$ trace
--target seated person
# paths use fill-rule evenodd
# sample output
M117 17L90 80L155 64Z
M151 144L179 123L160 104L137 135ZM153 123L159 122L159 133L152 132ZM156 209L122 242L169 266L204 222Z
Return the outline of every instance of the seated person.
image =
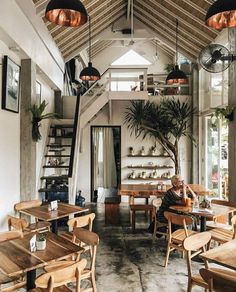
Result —
M174 212L173 210L169 209L170 206L175 205L185 205L185 201L187 197L187 191L189 192L191 197L195 200L197 200L197 196L196 195L188 185L184 184L184 182L180 175L175 175L171 178L171 182L173 187L168 190L165 194L162 200L162 203L156 215L157 216L157 220L160 222L166 223L167 219L165 218L164 213L166 211L170 211Z

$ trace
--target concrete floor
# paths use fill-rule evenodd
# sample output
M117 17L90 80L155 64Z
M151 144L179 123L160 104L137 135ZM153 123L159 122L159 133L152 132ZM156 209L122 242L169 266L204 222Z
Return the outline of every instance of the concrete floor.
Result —
M129 210L127 205L120 205L121 215L121 221L119 226L113 226L105 225L104 218L104 204L99 204L91 207L97 214L94 226L94 231L98 233L100 237L100 243L98 250L96 265L96 276L98 292L154 292L158 291L163 292L176 292L187 291L187 270L186 263L179 253L175 252L171 252L168 268L163 267L166 249L166 242L164 238L158 239L153 243L151 234L147 233L148 220L144 214L138 214L135 234L131 233L131 228L129 222ZM202 265L194 261L193 269L197 272ZM203 288L195 286L192 291L204 291Z

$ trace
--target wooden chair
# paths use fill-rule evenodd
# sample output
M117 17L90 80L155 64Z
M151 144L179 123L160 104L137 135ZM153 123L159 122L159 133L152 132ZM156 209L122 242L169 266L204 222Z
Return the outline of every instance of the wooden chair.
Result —
M188 272L188 285L187 292L191 292L192 291L192 287L193 285L197 285L202 287L206 289L208 289L208 283L202 279L202 277L198 274L193 274L192 269L191 263L191 259L202 252L206 251L206 245L208 245L211 239L211 234L208 232L201 232L203 233L198 233L189 237L186 238L183 242L183 246L186 253L187 266ZM205 267L208 268L208 263L205 259L204 264L205 262ZM196 252L194 253L192 255L192 252Z
M95 213L91 213L86 215L73 218L68 220L67 223L68 227L73 230L73 229L78 227L82 228L86 228L85 227L90 231L92 231L93 226L93 222L95 218ZM60 235L61 236L66 239L73 242L73 243L81 245L82 247L87 249L89 247L86 247L84 243L80 243L73 234L73 232L68 232L70 231L66 232L65 232Z
M212 239L220 244L226 243L227 242L231 240L236 238L236 215L235 215L231 218L231 222L233 230L227 230L222 228L218 228L210 229L209 232L211 233Z
M42 201L40 200L31 200L29 201L23 201L14 205L14 210L19 213L19 217L21 218L21 213L19 212L29 208L37 207L42 205ZM50 231L50 226L52 225L48 222L44 221L40 221L36 220L36 222L28 225L25 229L26 232L45 231Z
M216 271L211 269L206 269L202 268L201 270L200 268L200 274L204 280L208 283L209 288L209 292L214 292L212 291L221 292L235 292L236 290L236 272L231 271L227 270Z
M66 284L73 282L77 283L76 284L76 292L80 292L81 275L85 268L87 263L86 259L82 259L81 261L77 262L73 262L68 265L69 266L59 268L53 271L43 274L37 278L35 282L36 288L31 290L31 292L39 292L43 291L52 292L60 291L64 292L71 291L73 291L67 287Z
M20 276L8 277L7 275L0 271L0 291L3 292L17 291L17 289L18 289L25 286L26 285L26 281L24 280L22 276L18 275ZM23 233L22 232L17 230L12 230L14 231L0 232L0 242L3 242L23 237ZM6 286L6 287L3 286L7 285Z
M156 217L156 214L160 207L162 203L162 199L161 198L157 198L152 201L153 211L154 228L153 233L153 239L156 239L156 235L158 234L167 236L168 234L168 232L163 232L157 229L161 228L165 228L168 229L168 224L166 223L159 222Z
M228 230L232 230L232 225L228 224L222 223L222 221L224 222L228 221L226 217L226 215L221 215L223 216L218 217L213 221L207 221L206 225L207 229L219 228ZM214 199L210 201L212 202L210 203L224 206L235 207L236 207L236 203L230 202L225 200L215 199ZM232 217L234 215L234 211L233 211L228 215Z
M85 269L82 273L81 278L81 280L86 279L90 279L92 286L90 290L92 289L93 292L97 292L95 277L95 264L97 249L97 247L99 243L99 236L95 233L88 230L81 228L77 227L73 229L73 234L79 241L84 243L90 247L89 251L89 257L90 261L89 263L89 267ZM62 267L68 266L71 262L65 261L59 261L55 263L47 266L45 268L46 272L50 272Z
M189 230L186 227L193 224L193 219L189 216L185 215L181 215L174 213L166 211L164 215L168 221L168 231L169 229L168 237L168 241L166 257L165 262L165 267L167 267L170 252L176 250L184 251L183 244L184 239L196 233L195 231ZM179 229L177 230L172 233L172 224L178 225L183 227L183 229Z

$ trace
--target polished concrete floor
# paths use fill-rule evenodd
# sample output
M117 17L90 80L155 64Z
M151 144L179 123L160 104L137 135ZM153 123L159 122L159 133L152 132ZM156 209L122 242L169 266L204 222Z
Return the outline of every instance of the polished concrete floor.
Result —
M120 205L120 224L116 226L106 225L104 219L104 204L91 205L91 210L96 211L96 218L94 226L94 231L98 233L100 237L100 243L98 250L96 265L96 276L98 292L165 292L176 292L187 291L187 269L185 260L178 252L172 252L170 256L168 268L163 267L165 256L166 246L166 242L164 238L158 239L152 242L152 235L147 232L148 220L145 215L141 213L137 215L136 233L133 235L129 222L129 210L127 205ZM202 264L193 261L193 267L194 271L198 271ZM203 291L205 289L195 286L192 291Z

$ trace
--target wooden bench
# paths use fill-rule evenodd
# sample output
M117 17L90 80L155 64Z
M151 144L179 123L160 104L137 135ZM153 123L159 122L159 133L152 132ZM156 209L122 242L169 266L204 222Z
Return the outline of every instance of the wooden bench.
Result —
M105 198L105 224L118 225L120 222L120 211L119 207L120 201L120 196L116 196L112 197L109 197Z
M153 212L153 206L150 204L132 204L134 205L130 205L131 217L131 223L133 233L135 230L135 223L136 217L135 219L136 213L136 211L142 211L149 212L150 217L150 221L152 220Z

